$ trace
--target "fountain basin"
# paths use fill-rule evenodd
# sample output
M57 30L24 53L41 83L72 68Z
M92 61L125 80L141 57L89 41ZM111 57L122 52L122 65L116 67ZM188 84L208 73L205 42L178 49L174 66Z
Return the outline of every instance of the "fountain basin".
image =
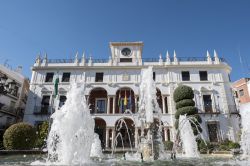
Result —
M193 165L197 166L212 165L214 166L219 165L226 165L228 166L233 165L237 165L237 161L233 158L221 155L222 156L205 155L201 155L201 157L199 158L190 158L192 159L184 158L178 158L178 155L176 160L159 160L144 162L123 160L123 155L121 154L115 154L115 158L111 158L109 154L105 154L103 158L100 160L96 159L92 159L92 163L85 164L88 165L93 165L97 166L99 165L103 166L118 165L116 166L128 165L141 166L146 164L147 165L176 165L174 166L183 165ZM40 165L47 165L49 164L45 164L46 155L1 155L0 158L0 166L12 166L16 165L23 166L27 166L31 164L32 162L40 160ZM238 161L239 164L244 163L248 163L248 161ZM37 162L38 166L39 162Z

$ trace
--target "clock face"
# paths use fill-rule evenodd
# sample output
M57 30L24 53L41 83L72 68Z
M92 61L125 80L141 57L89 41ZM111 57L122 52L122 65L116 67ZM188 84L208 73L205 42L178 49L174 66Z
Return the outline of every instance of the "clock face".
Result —
M123 56L130 56L132 51L128 48L123 48L121 52Z

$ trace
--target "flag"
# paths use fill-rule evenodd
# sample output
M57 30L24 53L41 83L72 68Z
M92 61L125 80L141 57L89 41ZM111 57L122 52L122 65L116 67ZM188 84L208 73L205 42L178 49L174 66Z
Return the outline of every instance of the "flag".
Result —
M121 89L119 93L118 101L117 102L119 108L120 106L121 94Z
M124 106L127 106L127 102L128 104L127 100L126 91L125 91L124 104L123 102Z
M59 76L57 72L57 78L55 79L54 86L54 96L55 98L58 94L58 88L59 80Z

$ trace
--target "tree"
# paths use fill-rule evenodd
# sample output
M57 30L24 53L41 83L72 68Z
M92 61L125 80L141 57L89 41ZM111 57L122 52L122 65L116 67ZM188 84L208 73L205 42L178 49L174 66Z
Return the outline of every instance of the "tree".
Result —
M46 143L46 140L48 135L48 131L49 125L48 121L44 121L38 128L37 134L36 147L42 148Z
M182 85L178 87L177 87L174 92L174 100L176 104L176 110L177 110L175 114L176 121L175 124L176 129L178 128L179 120L179 116L181 115L185 115L185 114L190 117L190 122L193 129L194 134L196 135L200 132L202 132L202 130L200 126L200 124L202 121L199 115L198 114L198 110L195 106L195 102L193 101L194 95L192 88L188 86Z

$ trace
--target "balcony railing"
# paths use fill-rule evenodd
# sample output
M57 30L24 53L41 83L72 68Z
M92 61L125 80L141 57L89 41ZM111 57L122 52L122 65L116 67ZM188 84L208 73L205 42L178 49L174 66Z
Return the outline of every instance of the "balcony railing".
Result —
M34 112L32 112L36 115L49 115L51 112L51 106L35 106L34 108Z
M205 106L203 105L196 105L196 107L197 107L199 111L197 112L200 114L219 114L221 112L220 109L219 105L214 105L216 106L210 105Z
M205 57L177 57L178 61L181 62L192 62L207 61L207 58ZM75 59L48 59L47 63L74 63L75 61ZM142 62L159 62L159 58L142 58ZM92 63L108 63L109 61L109 59L92 59ZM220 62L225 62L227 61L223 58L219 58ZM89 59L85 59L85 63L88 63L89 61ZM171 57L170 59L173 63L174 60L175 59ZM163 62L167 61L164 58L163 57ZM81 62L81 60L79 57L78 62ZM214 61L214 58L211 59Z

